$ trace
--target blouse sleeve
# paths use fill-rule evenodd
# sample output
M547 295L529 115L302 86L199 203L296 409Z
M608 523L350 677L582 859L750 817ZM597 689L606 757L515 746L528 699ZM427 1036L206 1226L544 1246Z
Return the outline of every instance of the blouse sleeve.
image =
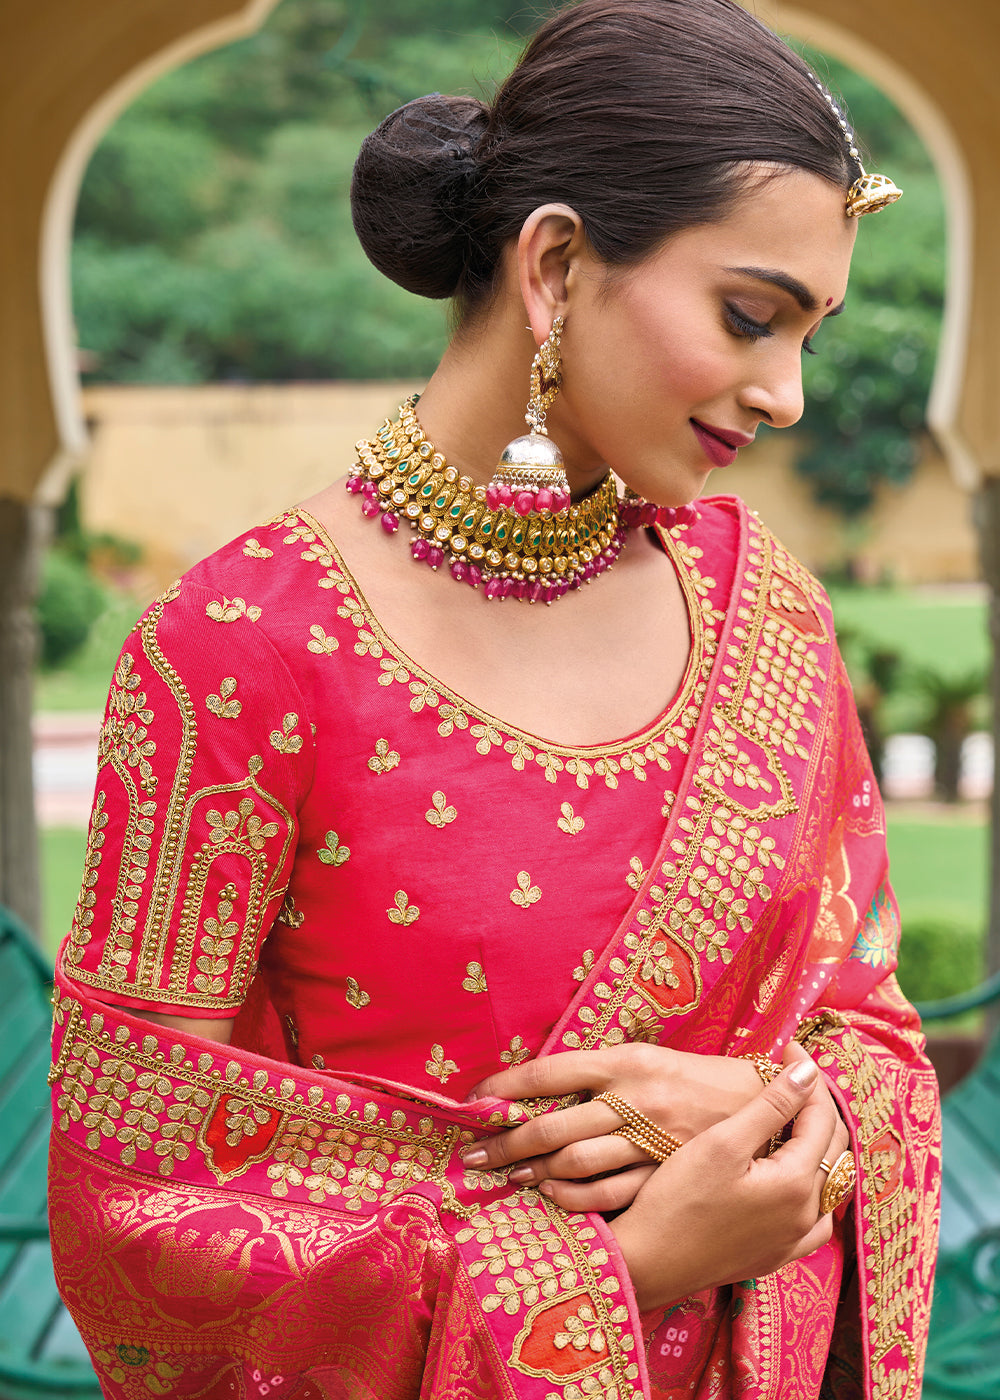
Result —
M255 973L260 946L280 910L296 848L298 810L311 782L314 756L312 729L301 693L282 658L259 623L260 609L185 579L154 603L126 640L113 679L99 740L98 773L80 898L60 955L63 974L87 986L99 1000L182 1015L229 1018L239 1009Z

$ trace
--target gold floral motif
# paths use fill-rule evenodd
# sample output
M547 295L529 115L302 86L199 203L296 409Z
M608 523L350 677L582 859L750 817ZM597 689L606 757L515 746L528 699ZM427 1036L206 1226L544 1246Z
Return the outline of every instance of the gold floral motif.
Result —
M581 959L581 963L573 971L573 979L578 982L583 983L589 975L595 963L595 954L593 950L588 949L583 952Z
M248 557L264 559L273 557L273 551L265 546L262 546L256 538L251 537L246 540L243 547L243 554Z
M356 1009L362 1009L369 1005L371 1000L370 994L360 988L359 984L355 978L348 976L346 980L346 999L349 1005Z
M211 830L209 839L214 844L230 841L243 842L255 851L263 850L266 840L276 835L279 829L277 823L271 821L264 823L254 811L254 801L250 798L243 798L238 805L238 810L229 810L223 816L218 810L210 810L204 817Z
M532 884L530 874L526 871L520 871L517 877L518 888L510 893L511 902L522 908L527 908L541 900L542 892L538 886Z
M443 1047L439 1044L433 1044L431 1048L431 1058L425 1063L425 1069L428 1074L436 1078L444 1085L451 1076L459 1071L459 1067L455 1061L445 1058Z
M439 829L456 820L458 814L456 808L452 805L448 805L446 797L443 791L437 790L432 795L432 808L425 813L425 818L428 823Z
M466 966L466 976L462 982L463 989L473 994L480 994L487 992L487 985L485 973L481 964L476 961L470 961Z
M635 891L640 891L647 878L648 873L643 867L641 860L635 856L630 859L630 873L625 877L627 885Z
M318 655L331 655L340 647L337 639L327 634L322 626L315 624L310 627L311 640L307 644L307 650Z
M334 831L328 831L325 836L325 846L317 851L319 862L337 867L344 864L351 857L351 851L349 847L340 844L338 833Z
M240 700L232 698L237 687L237 679L233 677L226 677L220 682L218 694L209 694L206 698L206 706L210 712L222 718L238 718L242 710L242 704Z
M418 919L420 912L417 906L408 904L408 896L404 890L397 890L394 899L395 907L386 911L390 922L398 925L409 926Z
M149 795L155 794L158 781L148 760L156 751L156 743L148 737L147 726L153 722L154 714L147 704L146 693L139 690L141 679L133 670L134 661L130 653L123 653L117 667L109 698L108 715L99 735L98 746L99 767L110 761L137 770L140 788Z
M562 831L571 836L577 834L584 829L585 821L583 817L575 815L572 805L565 801L561 806L561 815L557 822L557 827Z
M254 605L248 606L242 597L231 598L223 596L222 600L213 599L206 606L206 613L209 618L215 621L225 623L233 622L244 616L251 621L257 621L261 615L261 608Z
M225 972L239 932L239 923L231 918L238 895L235 885L228 883L220 893L217 908L217 917L207 917L204 921L204 935L200 940L201 955L196 960L197 973L193 980L196 990L204 994L215 995L226 990Z
M63 955L67 963L74 966L83 958L85 949L92 936L90 931L94 916L95 893L105 841L105 828L108 823L108 815L104 810L106 795L104 791L97 791L90 822L81 888L71 925L70 938Z
M303 742L302 736L293 732L298 724L300 718L293 712L289 712L283 717L281 730L275 730L270 733L269 740L273 748L280 753L297 753L301 751Z
M400 754L390 748L389 743L386 739L380 738L376 744L375 755L368 759L368 768L377 775L387 773L400 764Z
M528 1059L530 1054L524 1043L522 1036L516 1034L510 1039L509 1048L500 1053L500 1059L506 1065L513 1067Z

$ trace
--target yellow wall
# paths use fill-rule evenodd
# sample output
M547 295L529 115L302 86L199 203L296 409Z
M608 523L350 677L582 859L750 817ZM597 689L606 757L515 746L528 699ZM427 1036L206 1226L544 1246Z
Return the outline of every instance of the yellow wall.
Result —
M341 383L328 385L216 386L193 388L102 387L85 390L85 407L94 442L82 481L82 506L86 526L140 542L146 557L143 586L151 593L233 536L314 492L349 468L356 439L369 435L414 385ZM856 544L864 566L876 578L884 572L899 581L966 580L978 576L967 496L955 486L943 461L928 447L912 487L884 492ZM713 474L712 490L741 494L788 546L814 568L823 569L843 556L844 536L834 517L812 505L807 485L791 471L792 439L769 434L733 467Z

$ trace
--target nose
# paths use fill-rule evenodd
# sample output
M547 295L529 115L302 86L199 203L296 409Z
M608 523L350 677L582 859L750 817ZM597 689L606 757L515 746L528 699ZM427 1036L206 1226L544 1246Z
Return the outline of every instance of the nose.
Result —
M797 349L794 355L784 354L759 362L754 380L746 384L740 395L741 405L775 428L791 427L801 418L804 408L801 355Z

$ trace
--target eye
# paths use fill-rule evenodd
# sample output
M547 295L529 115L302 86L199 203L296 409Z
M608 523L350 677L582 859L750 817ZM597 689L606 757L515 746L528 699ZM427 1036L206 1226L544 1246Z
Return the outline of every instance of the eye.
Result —
M728 327L732 333L752 343L771 336L773 332L768 325L753 320L741 312L732 304L727 302L725 306L725 314Z

